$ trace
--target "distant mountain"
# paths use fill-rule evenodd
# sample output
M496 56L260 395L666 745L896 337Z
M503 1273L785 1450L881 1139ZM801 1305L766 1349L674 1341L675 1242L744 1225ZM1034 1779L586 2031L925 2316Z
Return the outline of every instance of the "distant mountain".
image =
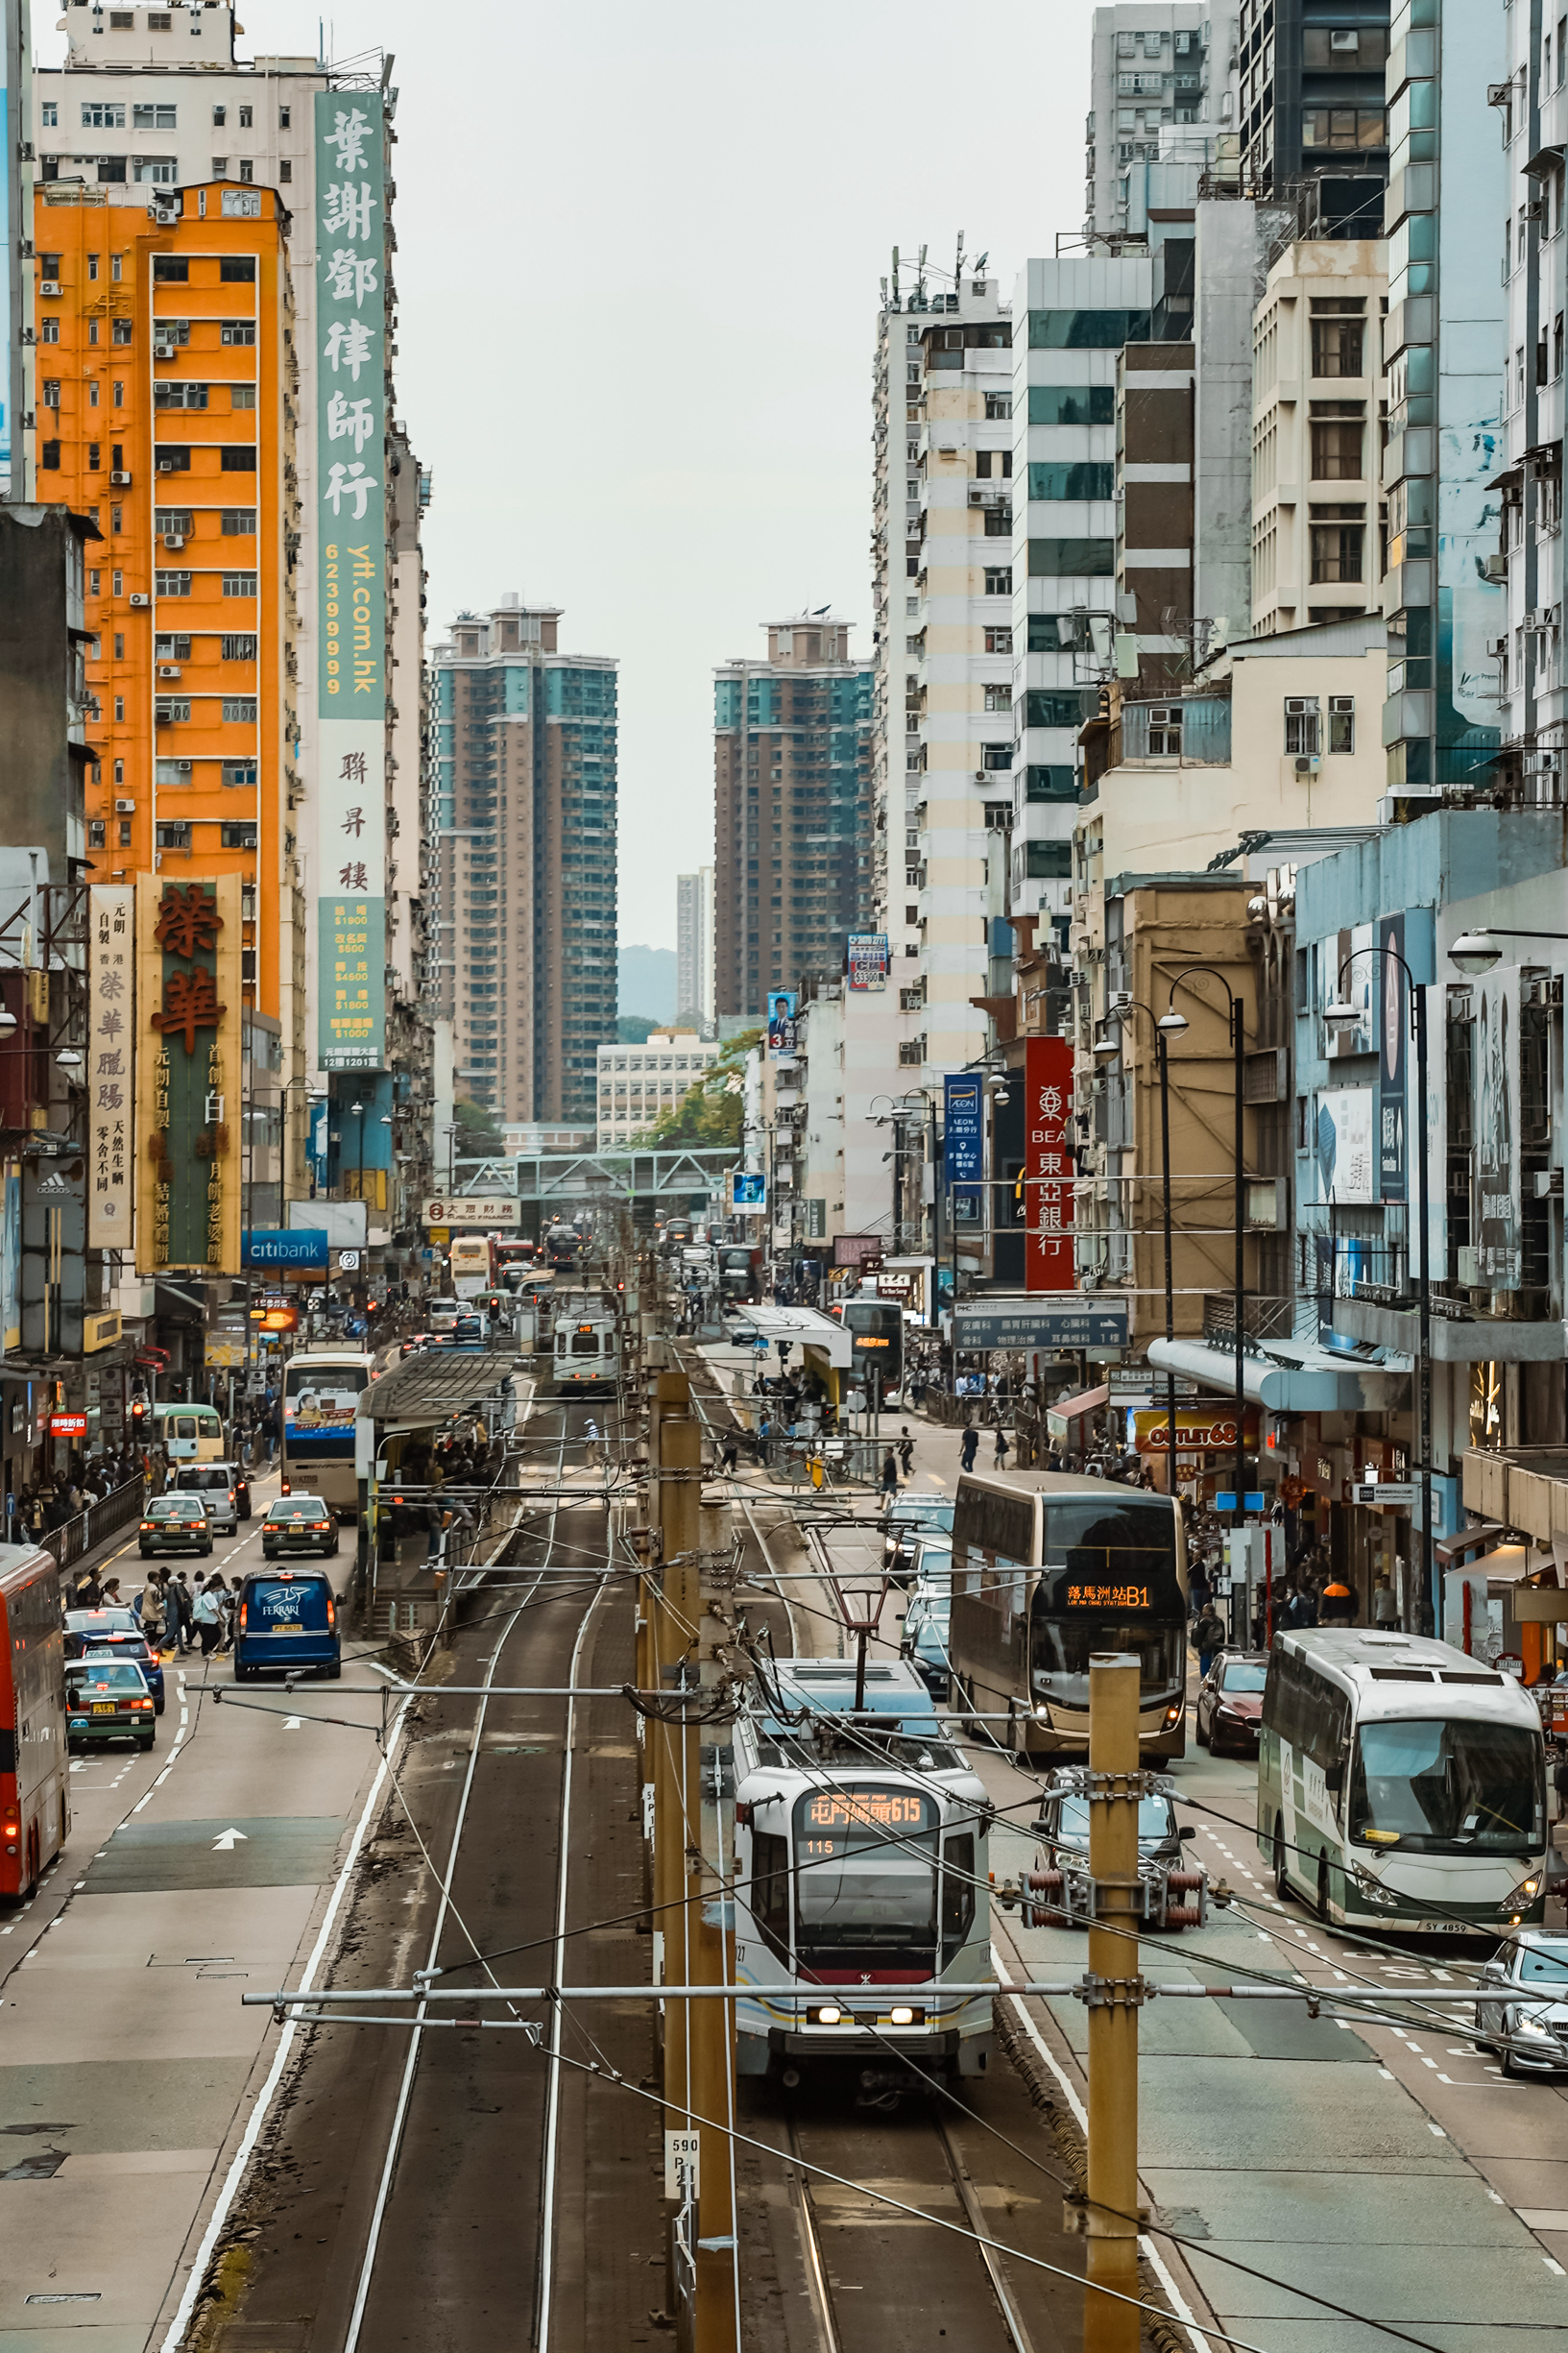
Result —
M618 948L618 1013L644 1017L656 1023L666 1023L674 1018L677 973L676 951L642 945L631 945Z

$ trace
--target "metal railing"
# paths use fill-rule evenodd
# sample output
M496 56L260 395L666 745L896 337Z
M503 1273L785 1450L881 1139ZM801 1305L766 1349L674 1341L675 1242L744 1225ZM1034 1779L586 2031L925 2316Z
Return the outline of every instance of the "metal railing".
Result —
M90 1504L85 1511L38 1539L42 1548L53 1553L60 1568L64 1570L133 1519L140 1517L146 1488L145 1474L141 1474Z

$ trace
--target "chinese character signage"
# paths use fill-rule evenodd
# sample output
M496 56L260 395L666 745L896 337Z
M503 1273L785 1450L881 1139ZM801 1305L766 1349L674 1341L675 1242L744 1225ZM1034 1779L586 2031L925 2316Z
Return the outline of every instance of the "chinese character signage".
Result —
M964 1351L995 1349L1051 1351L1066 1349L1099 1350L1125 1347L1128 1338L1127 1303L1098 1298L1081 1307L1040 1307L993 1298L978 1305L961 1304L954 1311L953 1346Z
M135 1016L137 1265L143 1272L169 1269L236 1275L241 1266L240 1199L241 1158L236 1140L243 1079L240 964L240 878L182 883L144 874L138 886Z
M877 993L885 991L889 958L888 938L886 934L850 934L848 940L848 985L853 990Z
M1407 1057L1410 1018L1405 973L1405 916L1403 912L1380 919L1377 928L1378 946L1386 953L1372 959L1379 1017L1379 1146L1380 1196L1384 1201L1404 1201L1407 1198L1406 1142Z
M1031 1036L1025 1042L1025 1163L1024 1168L1025 1212L1025 1288L1029 1293L1073 1290L1075 1281L1073 1235L1074 1162L1070 1141L1073 1058L1072 1041L1062 1037Z
M945 1074L944 1166L953 1225L979 1225L981 1219L983 1162L983 1131L981 1088L978 1079L968 1074Z
M88 981L88 1036L86 1079L88 1113L88 1248L130 1250L133 1241L135 1059L135 891L133 885L94 885L89 890L90 959Z
M793 1057L796 1048L797 993L792 991L778 990L767 993L767 1041L770 1057Z
M378 1070L385 1062L385 815L384 731L386 715L385 205L382 103L378 94L327 90L315 96L319 498L320 751L319 1055L326 1070Z

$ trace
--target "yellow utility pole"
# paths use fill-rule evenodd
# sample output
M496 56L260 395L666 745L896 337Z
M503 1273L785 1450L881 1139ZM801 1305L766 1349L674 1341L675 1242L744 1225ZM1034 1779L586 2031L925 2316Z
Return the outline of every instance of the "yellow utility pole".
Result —
M1137 1937L1143 1924L1138 1871L1140 1666L1135 1655L1098 1654L1090 1661L1090 1875L1095 1890L1095 1918L1089 1931L1087 2268L1084 2353L1139 2353L1141 2317L1136 2304L1095 2293L1098 2288L1138 2297L1138 2009L1142 1992Z

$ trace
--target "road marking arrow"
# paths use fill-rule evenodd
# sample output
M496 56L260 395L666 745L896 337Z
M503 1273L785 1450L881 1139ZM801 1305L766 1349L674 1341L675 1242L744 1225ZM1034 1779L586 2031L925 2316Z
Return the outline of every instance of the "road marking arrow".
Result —
M295 1716L286 1719L283 1728L285 1730L302 1729L302 1718Z
M239 1831L236 1828L231 1827L214 1840L214 1851L223 1852L231 1852L237 1843L248 1842L247 1834Z

